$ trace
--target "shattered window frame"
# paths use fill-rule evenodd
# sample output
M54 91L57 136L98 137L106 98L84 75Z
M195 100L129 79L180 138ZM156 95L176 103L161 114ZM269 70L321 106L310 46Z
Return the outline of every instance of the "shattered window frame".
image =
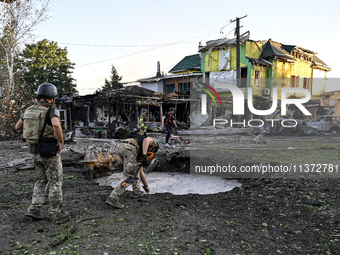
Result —
M261 87L261 71L259 70L255 70L254 79L254 86L259 87Z
M176 84L174 83L172 84L166 84L166 93L169 93L173 94L175 92L176 88ZM170 93L170 91L169 88L171 87L172 88Z

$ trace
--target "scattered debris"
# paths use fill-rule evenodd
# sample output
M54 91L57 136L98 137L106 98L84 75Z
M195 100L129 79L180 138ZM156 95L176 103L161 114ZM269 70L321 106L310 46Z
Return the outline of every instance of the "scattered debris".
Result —
M109 174L115 171L122 171L122 160L115 152L115 143L111 144L106 143L101 147L95 147L91 145L87 150L83 161L86 172L85 174L87 178L91 179L100 177L100 176Z
M145 169L144 170L145 173L152 172L159 162L160 161L156 158L152 159L149 166Z
M263 137L263 134L260 134L256 136L252 141L252 142L257 144L260 143Z
M86 171L85 173L86 177L90 179L108 175L114 172L118 172L123 170L123 162L120 156L115 153L115 147L120 141L118 140L111 144L106 143L102 145L90 146L86 149L85 156L83 160L84 167ZM174 139L170 139L175 145L168 148L160 142L160 148L148 167L144 172L161 171L187 171L189 167L190 156L187 143L184 145L180 144L181 139L179 137Z

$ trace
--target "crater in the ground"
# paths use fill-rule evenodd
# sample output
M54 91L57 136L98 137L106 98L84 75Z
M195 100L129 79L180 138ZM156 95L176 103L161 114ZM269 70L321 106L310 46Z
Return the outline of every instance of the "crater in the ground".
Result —
M189 174L172 172L171 173L163 172L152 172L146 174L147 181L150 188L150 194L159 193L164 193L168 192L176 195L193 194L213 194L221 192L229 191L236 187L240 187L242 185L236 180L228 180L220 177L214 176L209 176ZM122 177L122 173L115 173L108 176L96 179L96 183L97 182L102 186L110 186L114 187L119 182ZM132 190L131 185L127 190Z

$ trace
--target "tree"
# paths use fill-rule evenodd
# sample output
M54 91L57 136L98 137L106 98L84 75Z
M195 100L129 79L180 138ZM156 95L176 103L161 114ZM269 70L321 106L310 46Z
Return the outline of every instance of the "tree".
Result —
M68 52L66 48L61 48L56 44L58 43L45 39L36 43L27 45L20 56L20 73L23 81L20 87L20 91L24 91L27 95L33 95L39 85L46 82L54 84L57 88L59 93L73 93L77 92L76 88L75 79L71 77L75 64L70 61L67 56Z
M119 76L117 71L113 64L112 66L111 73L110 79L111 77L111 79L109 82L105 77L105 83L103 87L101 88L105 91L106 90L118 89L123 87L123 84L119 82L122 80L122 76Z
M47 13L50 0L1 0L1 6L2 5L0 17L1 20L0 25L0 46L4 52L5 58L1 61L4 65L6 72L3 77L2 92L6 97L5 107L7 108L7 111L11 111L12 100L15 84L14 82L16 69L16 63L20 48L27 39L32 35L31 33L38 24L44 21L48 18Z

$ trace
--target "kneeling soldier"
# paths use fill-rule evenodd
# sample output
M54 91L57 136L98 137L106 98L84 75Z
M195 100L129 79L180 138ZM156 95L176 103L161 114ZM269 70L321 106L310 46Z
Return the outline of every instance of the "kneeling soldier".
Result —
M145 194L141 190L140 184L140 180L142 181L144 190L148 193L150 192L145 176L143 169L143 167L147 167L149 164L149 160L147 157L148 152L156 153L159 148L159 143L155 138L147 137L141 135L135 134L130 138L123 140L116 148L116 153L123 158L123 176L119 183L115 186L105 203L117 208L124 208L124 205L119 202L119 197L125 190L129 184L129 183L123 181L130 180L136 178L136 180L131 182L133 190L131 197L136 198L141 197ZM139 159L141 161L139 164ZM140 164L140 167L137 166Z

